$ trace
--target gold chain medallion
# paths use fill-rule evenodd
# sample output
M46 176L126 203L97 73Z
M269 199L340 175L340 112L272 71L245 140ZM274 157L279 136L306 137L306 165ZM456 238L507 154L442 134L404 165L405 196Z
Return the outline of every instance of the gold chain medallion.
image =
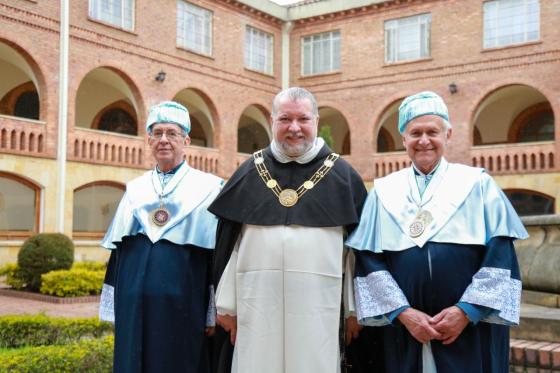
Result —
M264 162L263 150L253 153L255 167L256 167L259 175L268 188L277 196L281 205L285 207L293 207L305 193L313 188L332 168L339 155L335 153L331 153L323 163L323 165L312 175L310 179L305 181L297 190L291 189L283 189L279 186L277 181L273 179Z
M298 201L299 197L296 191L292 189L284 189L279 195L278 197L279 201L283 206L287 207L291 207L295 205Z

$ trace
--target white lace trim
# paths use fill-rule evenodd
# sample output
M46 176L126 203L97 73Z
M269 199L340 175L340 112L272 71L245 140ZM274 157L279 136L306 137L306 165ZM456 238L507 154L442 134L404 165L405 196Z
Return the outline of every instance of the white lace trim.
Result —
M387 270L371 272L365 277L356 277L354 280L354 286L356 302L356 311L359 322L364 325L381 325L391 323L385 316L386 314L404 306L408 306L409 304L404 294L392 276Z
M207 327L214 327L216 324L216 310L215 297L214 286L210 284L210 295L208 309L207 311L206 324Z
M481 321L509 325L515 325L519 324L520 312L520 305L522 284L520 280L512 279L509 271L511 270L491 267L482 267L473 277L472 281L465 291L460 301L491 308L497 311L492 313Z
M106 321L114 323L115 322L114 305L114 287L107 284L103 284L100 300L99 311L99 320Z

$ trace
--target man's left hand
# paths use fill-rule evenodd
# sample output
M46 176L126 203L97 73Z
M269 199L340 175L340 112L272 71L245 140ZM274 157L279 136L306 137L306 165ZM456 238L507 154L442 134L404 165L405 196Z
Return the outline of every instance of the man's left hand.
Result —
M468 324L469 320L463 311L458 306L452 306L443 310L429 320L430 324L439 332L442 334L441 340L445 346L454 342Z
M352 340L357 338L361 329L363 328L362 326L358 324L357 318L355 316L351 316L346 319L345 324L345 341L346 345L351 345L349 344L353 341Z
M214 335L215 333L215 327L206 327L205 330L205 334L210 337Z

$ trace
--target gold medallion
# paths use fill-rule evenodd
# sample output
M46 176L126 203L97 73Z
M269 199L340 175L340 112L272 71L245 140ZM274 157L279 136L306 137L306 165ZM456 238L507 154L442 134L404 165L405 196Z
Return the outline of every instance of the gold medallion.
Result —
M285 207L291 207L295 205L298 201L298 195L296 191L292 189L285 189L279 194L278 198L280 203L281 204Z
M159 226L163 226L168 222L170 218L170 214L168 210L161 206L158 209L154 210L151 214L151 219L153 223Z
M276 187L278 185L276 180L275 179L271 179L266 182L266 186L270 189L272 189Z
M305 189L307 189L308 190L313 188L315 184L310 180L306 180L308 181L305 181L303 185Z

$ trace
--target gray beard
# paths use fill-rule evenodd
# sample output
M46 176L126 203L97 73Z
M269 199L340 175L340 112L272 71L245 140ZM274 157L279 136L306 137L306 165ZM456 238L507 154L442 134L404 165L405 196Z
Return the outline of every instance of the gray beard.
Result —
M310 150L313 145L313 143L308 141L309 140L304 140L303 144L293 146L288 144L284 142L278 142L278 143L284 154L290 157L296 157L300 156L304 154L309 150Z

